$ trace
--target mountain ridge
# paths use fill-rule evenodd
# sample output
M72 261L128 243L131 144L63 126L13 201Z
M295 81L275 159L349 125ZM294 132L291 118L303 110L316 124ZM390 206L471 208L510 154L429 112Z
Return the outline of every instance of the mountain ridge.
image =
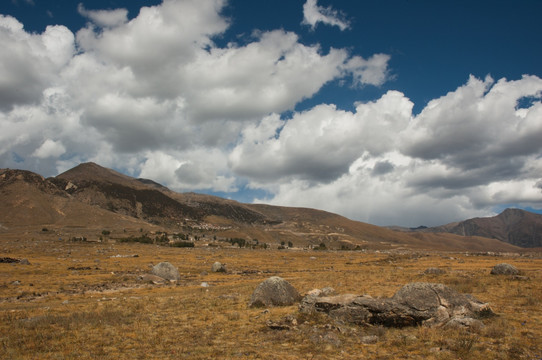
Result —
M442 233L405 233L349 219L339 215L317 209L275 206L264 204L246 204L209 195L193 193L177 193L151 180L133 178L93 163L83 163L55 177L45 179L40 175L20 170L3 169L0 173L0 193L5 205L0 214L0 224L22 226L40 224L60 228L75 224L82 228L86 226L115 228L120 232L129 228L178 232L188 228L202 236L209 235L216 238L239 238L276 245L288 243L298 247L319 247L323 245L330 249L395 249L408 248L442 250L491 251L520 251L520 248L495 239ZM36 213L31 219L27 214L30 209Z
M448 233L466 236L479 236L496 239L514 245L525 248L529 248L542 247L542 215L530 212L522 209L512 208L507 208L497 215L492 217L478 217L420 230L424 232L443 233Z

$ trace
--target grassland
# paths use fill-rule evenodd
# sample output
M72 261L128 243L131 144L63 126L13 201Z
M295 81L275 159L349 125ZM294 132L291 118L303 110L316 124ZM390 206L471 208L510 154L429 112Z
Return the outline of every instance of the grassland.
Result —
M259 250L224 248L171 248L149 244L105 242L101 243L73 242L41 234L32 239L0 236L0 257L27 258L31 264L0 263L0 359L331 359L541 359L542 353L542 260L540 254L490 255L457 253L348 251ZM490 304L498 316L482 320L486 326L468 331L425 327L397 329L377 327L359 327L334 323L324 316L299 314L296 306L255 310L247 306L251 293L259 282L274 274L285 278L303 294L314 288L332 287L339 293L369 294L375 297L389 297L407 282L420 281L443 283ZM149 284L140 280L139 276L149 272L152 264L167 260L180 269L181 281L176 284ZM489 275L492 266L501 262L513 264L523 272L520 278ZM267 326L268 321L279 321L288 316L292 326L283 330L273 330ZM226 263L228 273L211 273L211 265L216 261ZM424 275L423 270L437 266L447 272L441 275Z

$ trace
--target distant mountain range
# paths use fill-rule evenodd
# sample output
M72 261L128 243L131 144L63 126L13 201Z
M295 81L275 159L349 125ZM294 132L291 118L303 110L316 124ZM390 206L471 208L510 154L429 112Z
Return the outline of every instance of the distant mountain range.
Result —
M317 247L322 244L329 249L398 249L403 248L460 251L519 251L523 247L541 247L542 216L524 211L511 209L494 218L467 220L463 222L415 231L399 231L351 220L336 214L314 209L275 206L260 204L246 204L213 196L193 193L177 193L151 180L133 178L92 163L83 163L55 177L46 179L30 171L7 169L0 169L0 234L15 231L26 234L33 234L40 229L72 234L77 233L98 237L102 228L106 229L116 236L145 231L191 232L215 238L241 238L275 246L282 243L291 243L295 247Z
M542 215L519 209L508 208L498 215L493 217L479 218L475 218L436 227L418 230L422 231L438 233L442 232L466 236L478 236L496 239L521 247L529 248L538 247L542 247Z

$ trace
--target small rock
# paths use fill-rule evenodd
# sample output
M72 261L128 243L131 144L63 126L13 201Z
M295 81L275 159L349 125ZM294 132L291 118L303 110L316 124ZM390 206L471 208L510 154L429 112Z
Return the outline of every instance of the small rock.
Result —
M364 336L360 338L360 341L361 343L366 345L371 344L376 344L378 341L378 337L375 335L371 335L369 336Z
M494 266L491 271L490 274L495 275L519 275L519 270L515 267L512 265L506 263L502 263Z
M326 287L322 289L313 289L306 293L306 296L323 297L330 296L335 294L335 290L331 287Z
M454 317L448 321L444 326L444 328L449 329L469 329L478 330L483 329L484 325L481 321L468 317Z
M23 265L30 265L30 263L28 259L24 258L20 260L19 263Z
M226 271L226 266L219 262L215 262L212 266L211 270L213 271L211 272L221 272L225 273L227 270Z
M433 267L429 268L427 268L424 272L424 274L429 275L441 275L446 273L446 271L442 269Z
M141 280L148 283L157 284L163 284L165 283L165 279L161 277L155 275L149 274L145 274L141 276L140 275L140 280Z
M208 288L209 286L210 285L206 282L202 282L200 285L201 287Z

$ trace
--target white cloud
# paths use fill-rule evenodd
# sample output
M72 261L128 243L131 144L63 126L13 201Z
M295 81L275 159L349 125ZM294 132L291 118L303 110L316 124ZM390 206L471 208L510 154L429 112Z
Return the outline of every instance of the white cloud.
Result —
M101 27L106 27L110 28L118 26L123 24L128 21L128 11L125 9L103 10L88 10L84 7L83 3L79 3L77 9L79 14L89 19L97 25Z
M209 190L224 192L235 192L238 190L236 186L236 179L231 173L226 165L226 157L225 153L217 149L197 148L189 151L180 151L167 153L162 151L153 151L145 154L145 159L141 167L140 177L148 178L168 186L179 191Z
M308 111L296 114L288 121L279 120L277 115L266 117L256 126L248 126L243 132L243 139L231 153L230 162L233 170L244 176L270 182L291 177L315 181L327 181L335 179L347 172L350 166L357 158L366 153L371 156L380 154L393 149L395 135L408 126L413 104L400 93L395 91L390 91L377 101L357 105L355 113L339 110L333 105L319 105Z
M354 79L354 84L359 86L366 85L372 85L379 86L384 84L388 79L388 61L390 60L390 56L386 54L375 54L366 60L359 56L355 56L350 59L344 68L351 72Z
M231 167L237 173L252 179L252 186L268 190L272 195L266 201L276 204L322 208L381 225L436 225L473 216L490 215L494 206L501 204L525 204L538 208L542 207L542 192L540 188L542 140L541 111L542 79L534 76L526 76L516 81L469 78L467 84L430 103L417 117L412 115L412 104L402 93L391 91L375 102L358 104L354 113L346 112L329 105L319 105L308 111L294 114L291 119L281 120L276 116L266 117L259 125L248 127L243 133L243 137L230 156ZM525 97L534 99L527 108L517 109L518 100Z
M344 15L331 7L323 7L317 5L317 0L307 0L303 7L303 14L304 16L302 24L309 25L314 30L319 23L321 23L332 26L337 26L343 31L349 28L350 24L348 20L346 20Z
M315 94L325 83L341 76L343 66L348 57L347 51L333 49L326 55L321 54L318 46L306 46L299 43L296 34L279 30L261 33L256 41L241 47L232 44L227 48L198 53L198 57L190 64L183 69L182 78L189 89L187 97L195 117L211 119L219 117L246 119L264 115L273 112L282 112L293 108L296 103Z
M3 50L0 54L0 101L0 110L7 110L14 106L23 104L36 103L40 100L42 91L51 84L62 67L66 65L74 53L74 36L65 26L48 26L43 34L30 34L24 31L22 24L13 17L0 15L0 46Z
M128 21L122 13L82 11L95 22L78 31L76 36L63 26L50 26L41 34L27 33L20 22L10 16L0 16L0 45L4 50L0 54L0 167L29 168L48 177L84 161L94 161L132 175L153 179L175 190L190 191L212 190L234 193L244 186L269 193L269 203L317 207L378 224L433 225L456 219L489 214L493 206L507 202L542 208L541 176L542 130L542 80L534 75L515 80L470 78L466 84L429 103L418 116L412 115L413 103L401 92L390 90L374 101L356 103L353 111L340 110L335 104L321 104L300 112L293 111L298 103L315 95L327 84L352 77L355 86L382 85L388 78L389 55L375 54L365 59L344 49L332 49L324 53L318 44L304 45L295 33L279 30L256 33L250 42L219 47L212 40L227 31L229 23L220 13L226 1L165 1L159 6L142 8L138 16ZM305 6L321 8L309 1Z
M59 141L55 141L50 139L46 139L43 143L38 149L36 149L32 155L38 158L42 159L52 157L58 157L64 154L66 150L62 143Z

